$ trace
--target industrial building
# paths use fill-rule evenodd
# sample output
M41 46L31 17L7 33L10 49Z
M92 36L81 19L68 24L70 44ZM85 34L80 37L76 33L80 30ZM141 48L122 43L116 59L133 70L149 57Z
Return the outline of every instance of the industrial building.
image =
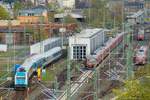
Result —
M144 20L144 11L140 10L137 12L136 12L129 16L127 16L127 19L128 23L135 25L136 24L140 24L138 23L142 24Z
M32 7L34 8L20 10L18 14L17 19L18 21L19 19L20 23L41 23L42 22L47 23L48 21L48 11L46 7L42 6L35 6L37 7Z
M83 60L86 56L91 54L98 48L102 45L103 45L105 36L104 31L105 30L100 28L96 28L94 29L85 29L83 30L79 33L74 36L70 37L69 36L69 41L70 55L70 59L75 60Z
M144 8L144 0L124 0L124 4L125 10L128 14L132 14L133 12L137 12L137 11L145 9Z

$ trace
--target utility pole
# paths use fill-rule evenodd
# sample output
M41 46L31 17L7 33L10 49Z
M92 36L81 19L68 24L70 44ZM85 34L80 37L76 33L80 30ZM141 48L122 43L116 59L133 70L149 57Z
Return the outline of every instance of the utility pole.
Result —
M67 57L67 61L68 59L67 64L67 100L71 100L71 74L70 61L70 56L69 58L70 54L70 50L68 45L68 48L67 53L68 51Z
M94 84L94 100L98 100L98 73L95 67L94 72L94 82L93 80Z
M43 26L42 26L44 21L44 17L42 16L40 16L40 23L39 28L40 26L39 31L39 41L41 42L40 45L40 53L46 52L45 51L44 49L43 51L43 35L46 35L44 34L43 33ZM47 51L47 50L46 49L46 51Z
M54 86L56 93L58 89L58 83L56 75L55 77L55 82Z
M122 30L125 34L125 29L124 16L125 15L124 12L125 14L124 10L125 12L124 7L124 2L126 1L123 0L122 3ZM124 35L123 38L123 58L125 58L125 47L124 49L126 41L125 40L126 35Z
M127 55L126 65L127 67L127 79L131 79L133 76L133 68L132 63L133 65L132 60L133 60L132 57L133 59L132 53L132 49L131 45L132 41L131 36L132 32L130 28L130 26L127 22L126 26L127 24L126 29L128 30L127 33L128 33L127 36L127 43L128 47L126 51Z

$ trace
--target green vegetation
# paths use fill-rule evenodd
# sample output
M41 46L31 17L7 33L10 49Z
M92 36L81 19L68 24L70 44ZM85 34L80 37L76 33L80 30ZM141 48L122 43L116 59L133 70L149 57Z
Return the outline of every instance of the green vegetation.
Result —
M0 7L0 20L10 19L8 18L10 18L9 13L5 10L6 9L1 6Z
M0 71L0 78L5 78L2 76L4 76L8 73L5 71Z
M45 75L42 75L42 81L50 81L54 80L55 73L50 71L49 72L47 68L46 71Z
M56 10L57 6L57 4L55 3L48 3L47 6L49 9Z
M137 79L141 77L148 76L150 76L150 65L147 65L143 66L140 68L134 73L135 75L134 74L135 79Z
M4 52L0 52L0 57L11 57L15 56L20 52L16 51L11 50L13 51Z
M42 76L42 80L45 81L55 81L55 76L58 76L60 72L61 73L66 67L65 64L66 66L66 60L61 63L54 64L48 67L52 67L49 69L50 68L46 68L46 74ZM63 66L65 67L62 67Z
M108 5L109 0L91 0L92 7L88 9L85 9L84 11L84 15L87 16L86 21L89 26L94 27L104 27L104 26L109 29L114 27L115 24L115 27L120 27L120 26L122 23L122 5L120 3L116 4L118 6L115 6L115 5L111 7L109 6Z
M150 83L149 85L150 81L150 65L145 65L147 66L140 66L140 68L135 72L134 79L126 81L124 87L121 88L123 89L115 89L114 92L117 96L117 100L122 100L122 98L126 100L150 100L150 94L149 96L150 90Z
M141 81L137 80L126 81L125 84L125 85L124 89L120 90L115 90L113 91L117 94L118 98L115 100L122 100L122 98L126 100L150 100L150 94L149 96L150 90L149 91L150 87L150 83L149 85L150 81L150 78L145 78L145 79Z
M21 2L17 1L14 3L14 9L15 11L18 10L22 9L23 5Z
M13 7L14 13L15 18L18 14L18 11L22 9L24 7L22 3L19 1L15 1L14 4L14 9Z
M64 19L64 22L67 24L72 23L76 23L77 24L78 23L77 20L68 15L68 17L67 15Z

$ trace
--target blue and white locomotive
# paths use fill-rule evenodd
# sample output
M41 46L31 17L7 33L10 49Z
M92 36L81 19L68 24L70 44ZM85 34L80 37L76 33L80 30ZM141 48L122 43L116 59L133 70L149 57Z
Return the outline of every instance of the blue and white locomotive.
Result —
M16 69L14 80L15 89L16 88L24 88L28 87L29 82L29 78L30 79L32 74L37 71L37 68L40 67L45 66L55 60L61 57L62 53L62 49L60 47L56 47L46 52L40 54L34 55L26 59L22 65L18 65L18 64L15 65Z

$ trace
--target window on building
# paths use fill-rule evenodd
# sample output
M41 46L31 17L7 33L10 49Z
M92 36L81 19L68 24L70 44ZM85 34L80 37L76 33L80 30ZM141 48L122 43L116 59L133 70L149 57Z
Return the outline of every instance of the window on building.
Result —
M76 60L81 60L85 59L86 55L86 46L73 46L73 59Z
M28 13L28 16L34 16L34 13Z
M21 16L21 13L17 14L20 16Z

